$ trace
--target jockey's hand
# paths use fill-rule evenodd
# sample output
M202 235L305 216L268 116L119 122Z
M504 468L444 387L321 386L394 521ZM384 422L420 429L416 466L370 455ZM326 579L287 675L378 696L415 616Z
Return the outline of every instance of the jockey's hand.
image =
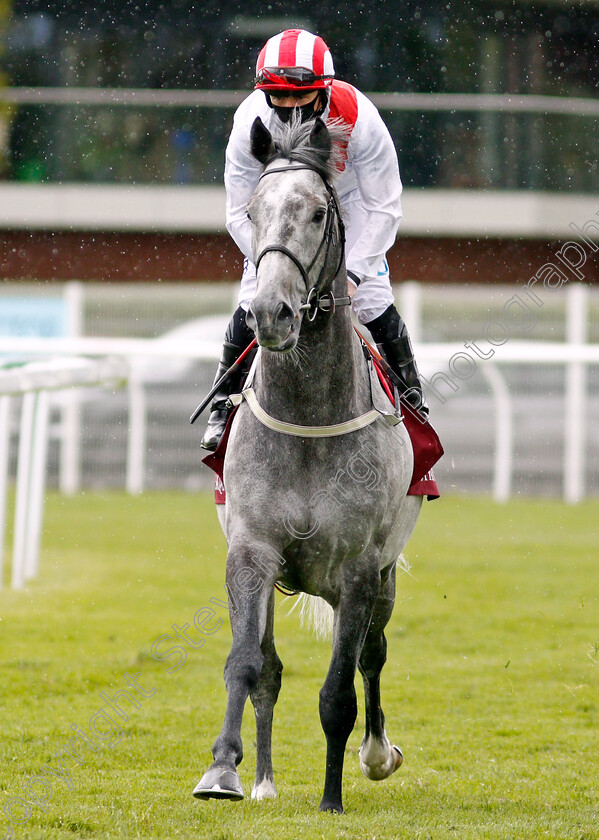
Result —
M357 284L349 275L347 278L347 293L350 298L353 298L357 290Z

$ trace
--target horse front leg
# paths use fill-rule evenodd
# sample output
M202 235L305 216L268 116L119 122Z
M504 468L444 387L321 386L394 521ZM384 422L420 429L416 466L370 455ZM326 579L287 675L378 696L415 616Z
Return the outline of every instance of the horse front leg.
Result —
M252 799L260 800L277 797L273 776L272 759L272 735L273 711L279 695L283 667L275 649L274 638L274 589L272 589L269 597L267 622L261 648L264 657L264 661L258 684L250 696L255 709L257 755L255 780L251 795Z
M232 543L229 548L227 560L227 582L233 642L224 670L224 678L228 696L227 706L222 729L212 748L213 762L194 790L193 795L200 799L218 798L238 801L245 797L236 768L243 758L241 727L245 704L248 697L258 684L264 661L261 644L266 629L268 604L273 582L276 578L276 563L270 573L267 557L246 545L239 546Z
M383 575L381 588L375 604L372 618L359 660L359 669L363 677L365 697L365 733L359 752L360 765L363 773L369 779L378 781L386 778L398 769L404 759L399 747L391 744L385 732L385 719L380 703L380 675L386 660L387 645L384 630L392 614L395 597L395 563Z
M332 658L325 682L320 692L320 716L327 743L326 769L324 790L319 810L343 813L342 796L342 778L345 746L354 726L357 714L357 705L354 680L358 660L368 628L380 583L380 577L376 563L372 561L367 567L357 563L344 570L339 602L335 611Z

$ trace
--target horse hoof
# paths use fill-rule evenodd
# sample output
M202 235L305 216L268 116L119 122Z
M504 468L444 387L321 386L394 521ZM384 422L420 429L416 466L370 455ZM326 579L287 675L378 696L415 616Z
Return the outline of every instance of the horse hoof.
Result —
M239 801L244 798L244 794L238 774L233 770L214 767L207 771L195 788L193 792L193 796L202 800L206 800L211 798L222 799L227 799L233 801Z
M386 750L386 755L372 750L373 744L370 740L364 744L360 750L360 766L363 773L366 777L373 781L380 781L386 779L391 775L400 767L403 762L403 755L399 747L392 745L387 741ZM372 751L368 749L370 747Z
M343 814L344 810L341 803L337 803L326 801L323 799L320 804L319 811L333 813Z
M395 764L392 772L395 772L402 765L403 761L403 754L400 748L396 745L392 745L392 749L396 752L395 760Z

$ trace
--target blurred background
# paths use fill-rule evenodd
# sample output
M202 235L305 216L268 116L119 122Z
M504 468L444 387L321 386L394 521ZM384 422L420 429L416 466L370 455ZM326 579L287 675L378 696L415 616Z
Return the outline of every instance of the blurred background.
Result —
M337 75L366 91L389 92L530 94L575 97L595 97L599 80L599 10L595 2L502 2L498 0L355 3L274 2L198 3L187 0L124 2L1 0L0 9L2 85L203 90L249 90L258 51L269 36L294 24L322 33L333 52ZM42 106L2 110L2 175L12 180L34 182L221 184L222 150L229 128L232 108L111 108ZM411 187L479 188L596 191L599 185L596 151L596 123L581 115L478 113L458 109L442 112L392 110L385 115L400 153L404 181Z
M143 0L120 2L0 0L0 311L0 336L91 336L220 340L233 305L242 259L224 229L223 154L235 107L251 88L257 52L269 36L294 25L320 33L331 47L338 77L355 84L376 102L396 144L404 186L404 219L389 258L398 304L422 353L422 371L429 381L447 368L456 346L487 336L490 324L507 324L509 343L496 343L492 363L478 362L471 375L458 374L430 406L447 453L436 470L442 491L555 496L574 501L599 492L599 364L567 354L549 361L502 360L502 349L518 342L550 342L558 346L591 345L599 340L599 272L593 241L599 233L599 96L599 2L458 1L353 3L231 3ZM131 477L131 389L79 390L67 424L64 397L56 396L50 407L48 481L65 489L104 487L204 489L211 485L211 473L200 464L201 422L190 428L187 417L211 384L215 361L153 361L136 367L136 387L142 391L143 453ZM536 276L545 293L529 319L508 319L506 305ZM7 410L9 475L16 471L21 412L18 398ZM584 253L574 270L558 260L556 253L574 238ZM452 342L445 361L432 360L422 348ZM559 283L542 287L547 264L564 271Z

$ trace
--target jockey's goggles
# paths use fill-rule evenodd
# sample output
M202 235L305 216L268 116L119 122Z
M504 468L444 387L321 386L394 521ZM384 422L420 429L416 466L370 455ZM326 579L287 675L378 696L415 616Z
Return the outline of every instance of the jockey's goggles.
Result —
M265 67L260 70L255 79L255 88L283 88L288 87L292 89L297 88L321 88L329 85L334 76L330 75L317 75L312 71L308 69L300 67L287 68Z

